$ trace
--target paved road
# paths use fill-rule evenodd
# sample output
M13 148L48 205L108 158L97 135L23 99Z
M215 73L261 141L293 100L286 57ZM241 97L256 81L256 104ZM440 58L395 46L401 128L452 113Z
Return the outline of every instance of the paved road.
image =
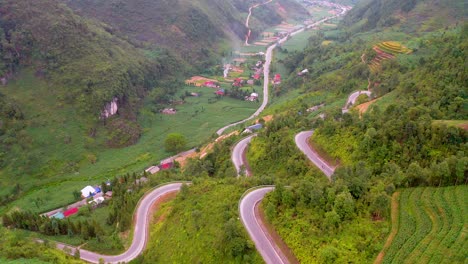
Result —
M307 28L314 27L329 20L342 16L352 8L350 7L335 4L335 7L341 9L340 13L334 16L328 17L308 25L297 30L293 32L287 36L279 40L274 44L268 47L265 56L264 73L263 100L261 105L254 114L249 117L245 119L225 126L219 129L216 133L220 135L227 129L236 125L241 124L258 116L266 107L268 103L269 97L269 75L272 56L272 51L276 48L278 44L281 44L285 42L291 37L302 32Z
M331 175L333 175L335 168L330 166L322 159L320 157L316 152L311 149L308 143L308 139L310 138L313 133L313 131L303 131L305 132L301 132L295 136L295 142L298 148L306 155L308 159L314 163L329 179L331 179Z
M353 93L349 96L347 101L345 105L342 109L342 113L346 113L348 112L350 107L355 103L357 99L361 94L365 94L369 97L371 96L371 92L369 91L363 90L361 91L357 91Z
M152 205L163 196L172 192L178 192L183 183L179 182L180 183L171 183L157 188L145 195L143 199L139 203L134 217L135 221L135 226L132 243L128 250L120 255L112 256L103 255L86 250L80 248L80 257L84 260L93 263L98 263L101 258L107 263L129 262L137 257L145 249L148 236L148 229L150 220L149 215ZM57 248L62 249L68 247L73 255L75 251L75 247L60 243L57 243Z
M239 177L243 173L241 169L243 165L245 169L245 175L247 176L251 176L251 172L246 168L248 168L247 164L244 164L244 156L249 143L250 143L251 139L257 135L253 134L243 139L236 144L232 152L231 159L237 171L237 176Z
M290 262L288 260L279 248L274 242L263 225L261 225L255 214L255 208L268 192L272 191L275 187L264 187L250 192L243 197L239 205L240 218L248 233L262 257L267 264L285 264Z

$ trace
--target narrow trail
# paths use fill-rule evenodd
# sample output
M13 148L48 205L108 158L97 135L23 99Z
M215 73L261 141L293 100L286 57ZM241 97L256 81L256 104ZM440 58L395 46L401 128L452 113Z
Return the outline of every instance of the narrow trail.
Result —
M250 21L250 18L252 14L252 11L253 9L263 5L265 5L272 2L274 0L270 0L268 1L263 3L259 3L254 5L249 8L249 13L246 19L245 25L248 30L248 32L246 36L245 42L245 46L250 46L249 41L251 34L251 30L249 25Z

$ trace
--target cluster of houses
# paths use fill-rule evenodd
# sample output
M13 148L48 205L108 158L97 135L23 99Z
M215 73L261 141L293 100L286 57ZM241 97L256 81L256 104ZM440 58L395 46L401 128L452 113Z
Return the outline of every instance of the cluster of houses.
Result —
M254 71L254 75L253 73L252 78L256 80L260 80L261 76L263 72L263 61L259 60L252 69Z
M112 196L112 192L109 191L102 195L101 187L97 186L85 186L81 191L81 197L86 199L93 198L92 200L87 201L88 205L95 206L102 204L105 200L106 196L109 200ZM69 208L63 211L59 211L49 216L50 218L63 219L78 213L78 208L86 204L86 201L81 201L74 204Z

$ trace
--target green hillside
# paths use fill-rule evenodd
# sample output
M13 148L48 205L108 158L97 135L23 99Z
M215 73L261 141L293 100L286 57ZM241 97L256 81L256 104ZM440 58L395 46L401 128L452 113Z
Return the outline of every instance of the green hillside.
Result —
M83 0L64 0L68 5L81 15L101 21L112 27L117 33L128 37L131 41L151 50L161 47L167 48L177 57L190 63L190 66L198 70L203 70L221 59L219 55L230 52L230 46L237 47L247 33L247 29L244 24L250 6L261 1L243 0L228 1L206 0L180 0L176 1L162 0L137 0L124 2L115 0L107 1ZM260 33L264 28L281 23L282 19L304 16L304 11L295 0L278 0L253 14L253 18L258 18L259 24L254 26ZM284 6L283 13L279 14L278 8Z

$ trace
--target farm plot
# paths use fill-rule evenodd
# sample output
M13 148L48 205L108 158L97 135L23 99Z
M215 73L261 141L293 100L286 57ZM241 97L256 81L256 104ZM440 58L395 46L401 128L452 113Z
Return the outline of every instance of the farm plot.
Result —
M467 186L454 186L450 187L432 188L434 187L405 189L401 192L399 202L398 217L395 217L393 223L399 230L389 246L383 249L384 258L376 260L376 263L464 263L467 257L467 226L468 218L466 194L468 190Z

